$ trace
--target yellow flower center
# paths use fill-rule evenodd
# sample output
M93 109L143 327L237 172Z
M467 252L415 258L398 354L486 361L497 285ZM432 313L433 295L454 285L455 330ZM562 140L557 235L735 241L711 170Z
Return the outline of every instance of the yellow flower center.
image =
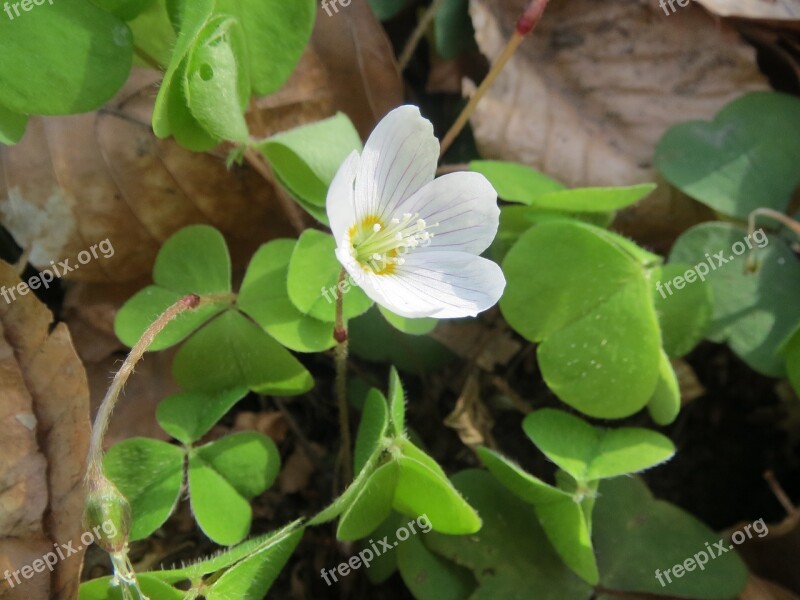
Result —
M428 245L433 236L427 229L438 226L438 222L429 226L418 214L405 213L401 218L393 218L387 223L376 215L369 215L348 230L351 255L365 270L369 270L378 275L394 274L395 268L405 262L404 256L416 247Z

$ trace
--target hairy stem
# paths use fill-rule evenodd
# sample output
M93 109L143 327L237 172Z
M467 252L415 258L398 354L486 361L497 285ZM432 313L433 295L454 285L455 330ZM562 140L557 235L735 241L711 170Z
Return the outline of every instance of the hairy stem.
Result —
M341 442L339 461L341 469L343 487L349 484L352 479L351 438L347 392L347 373L348 339L347 325L343 316L343 303L342 282L346 279L347 271L343 268L340 273L335 318L334 334L337 344L335 351L336 373L336 393L338 405Z
M480 101L493 84L524 39L537 25L547 5L550 0L533 0L530 4L518 22L515 30L502 52L491 68L489 72L469 101L453 125L442 140L440 154L442 157L463 129Z
M199 296L191 294L181 298L171 306L165 310L145 332L140 339L133 347L121 367L117 372L102 402L94 423L88 456L87 479L91 480L102 477L102 449L103 441L112 414L120 393L137 363L160 332L181 313L196 308L201 300Z

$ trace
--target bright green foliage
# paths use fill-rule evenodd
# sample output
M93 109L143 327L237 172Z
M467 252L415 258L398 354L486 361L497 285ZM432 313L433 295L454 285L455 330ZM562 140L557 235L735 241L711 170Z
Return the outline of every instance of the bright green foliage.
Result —
M404 582L415 598L425 599L430 598L437 600L459 600L467 597L476 586L476 581L469 569L454 564L433 552L426 546L422 536L416 535L401 544L388 556L395 556L396 563ZM373 566L369 572L372 575ZM392 535L396 528L391 530Z
M96 5L105 10L126 21L132 20L142 12L154 4L156 0L90 0Z
M314 20L316 3L312 0L300 0L287 4L279 0L198 0L190 2L170 2L164 7L178 35L158 96L153 116L153 129L159 137L174 136L179 143L195 151L208 150L222 140L245 142L249 136L243 113L251 94L265 95L274 92L288 79L309 39Z
M436 48L439 55L448 60L456 58L460 55L473 50L478 50L475 41L475 34L469 12L469 0L446 0L435 16L434 21Z
M744 219L756 208L769 207L783 212L800 180L796 158L800 153L800 100L784 94L769 92L755 92L741 97L724 107L712 122L696 121L679 124L669 129L656 147L655 164L669 181L684 192L723 214Z
M28 116L14 112L1 105L0 106L0 144L12 145L18 142L24 135L28 120Z
M469 537L444 536L432 532L423 537L423 543L437 554L471 570L477 582L477 590L444 596L442 589L416 587L418 600L437 600L443 596L455 600L528 600L532 598L547 600L588 600L592 594L591 587L569 571L548 542L538 516L531 505L517 498L485 471L469 470L457 474L453 479L456 486L479 510L485 523L481 531ZM466 584L457 566L440 561L429 565L424 556L420 556L418 566L413 571L402 561L400 567L405 581L420 575L428 569L449 570L451 579L456 578Z
M650 278L656 285L654 292L655 305L661 327L663 347L668 356L675 358L683 356L692 350L703 338L711 318L712 300L709 285L690 285L670 295L663 286L663 282L671 281L676 276L684 275L691 267L683 264L668 264L654 270Z
M289 349L301 352L319 352L335 346L332 322L321 321L301 312L290 300L286 283L288 278L289 264L297 241L285 239L270 242L262 246L252 258L242 284L237 304L239 308L258 323L274 338Z
M523 423L523 428L530 439L553 462L580 483L598 479L608 478L641 471L666 461L674 455L676 449L669 439L657 432L641 428L604 429L592 426L581 419L562 411L551 409L541 409L527 416Z
M728 343L733 351L753 369L769 376L781 376L785 374L785 362L778 354L778 349L800 320L800 263L787 245L778 237L769 235L768 242L761 243L766 237L749 240L754 249L748 250L745 241L747 232L743 229L727 223L716 222L697 225L685 232L676 242L669 257L670 263L698 265L711 261L714 270L707 268L706 284L696 281L686 287L707 285L711 288L712 302L711 321L706 335L711 341ZM733 247L737 243L746 250L741 256L735 257ZM757 267L754 273L747 267L752 260ZM689 291L685 289L674 291L673 297ZM717 254L726 262L720 265Z
M246 600L261 600L267 593L302 537L303 530L297 522L272 533L249 540L214 556L178 569L140 573L137 576L145 593L155 600L179 600L186 597L183 593L172 586L184 581L191 581L194 591L203 586L205 598L220 600L231 598ZM121 600L119 588L111 585L111 577L103 577L81 584L78 600Z
M335 320L336 302L334 294L340 294L337 287L342 267L335 255L336 242L331 235L312 229L307 229L300 235L290 260L287 283L289 296L292 302L301 312L321 321L333 322ZM367 311L373 303L360 288L351 286L346 278L347 287L343 287L343 317L348 320ZM323 294L323 290L331 290L327 294Z
M33 8L28 12L20 11L20 16L10 19L4 13L0 19L0 56L4 57L0 64L0 103L8 113L28 114L59 115L90 111L100 106L112 97L127 79L132 63L132 34L124 22L87 0L71 0ZM17 132L22 123L20 115L13 120L7 116L1 120L6 123L14 123L13 131Z
M355 540L371 535L394 511L417 518L425 514L434 530L452 534L470 534L480 529L481 521L477 514L457 492L439 465L409 440L404 429L405 412L404 393L398 376L393 368L390 380L390 403L378 390L372 390L367 397L356 443L355 465L358 474L355 480L334 503L311 520L310 524L320 524L340 516L336 537L342 540Z
M184 228L164 243L157 258L153 274L155 284L138 292L119 310L115 323L116 333L124 343L132 346L159 315L184 294L195 293L206 296L197 309L185 312L166 327L149 349L159 350L187 340L176 355L172 370L176 379L186 390L212 393L242 386L261 393L287 395L303 394L313 386L311 375L282 345L301 351L322 350L333 345L332 328L300 313L289 301L285 283L289 257L293 249L293 241L281 240L265 245L256 254L245 278L241 297L236 301L231 293L231 270L227 247L221 234L210 226L198 225Z
M660 425L666 425L672 423L678 415L681 405L681 396L679 383L676 374L666 353L662 350L659 365L659 378L653 395L648 403L648 409L654 421Z
M524 233L502 262L508 285L499 306L509 324L526 339L540 343L537 352L544 381L566 403L591 416L606 418L619 418L633 414L645 406L653 394L659 377L661 338L648 274L657 258L619 236L577 221L559 220L540 224Z
M175 508L183 483L184 466L188 461L188 476L191 505L199 526L215 542L225 545L235 544L245 537L249 529L252 514L248 500L264 491L275 481L280 465L280 458L274 443L267 437L253 431L231 435L197 448L184 448L149 438L132 438L110 448L103 465L107 475L131 503L133 522L131 532L131 540L142 539L150 535L163 524ZM173 426L185 431L191 428L196 419L188 410L183 423L179 423L179 415L175 414Z
M341 112L336 116L272 136L261 142L257 146L264 156L270 161L276 176L303 208L320 221L327 224L326 205L327 191L339 167L352 152L362 150L361 139L350 119Z
M240 400L247 394L247 388L232 388L212 394L208 394L200 392L182 392L171 396L161 401L157 408L156 417L161 427L169 434L184 444L192 444L202 437Z
M349 323L350 339L350 349L353 354L365 360L387 362L402 371L421 373L433 371L453 362L455 355L433 338L417 333L424 330L431 323L425 324L430 319L405 319L405 324L400 325L393 317L387 316L385 312L374 307Z
M719 552L714 545L721 536L683 510L666 502L654 499L644 483L638 478L620 478L602 482L595 511L595 525L594 538L601 575L601 585L607 589L699 599L722 599L738 597L748 577L747 568L734 550L716 557ZM707 545L714 548L715 558L710 558L702 571L695 566L680 578L672 577L672 582L662 586L654 575L657 569L663 571L707 551ZM730 544L723 544L727 551Z
M470 162L469 167L471 171L483 174L497 191L499 197L503 200L533 206L537 198L547 193L567 189L563 184L525 165L501 161L478 160Z
M542 409L527 416L522 426L528 436L567 476L558 476L558 486L552 486L527 473L500 454L486 448L479 448L478 453L485 465L499 481L520 499L533 505L546 535L566 565L587 582L596 584L600 577L591 542L592 512L599 480L640 471L669 459L675 451L672 441L656 432L639 428L624 428L608 430L595 427L570 414L552 409Z
M412 335L423 335L431 332L437 325L440 320L432 318L417 318L413 319L400 316L393 313L379 304L378 309L388 323L401 332Z

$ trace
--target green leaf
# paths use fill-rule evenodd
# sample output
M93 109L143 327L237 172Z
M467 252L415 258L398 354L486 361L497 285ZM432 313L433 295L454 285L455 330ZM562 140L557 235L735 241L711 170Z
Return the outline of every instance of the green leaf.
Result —
M280 455L272 439L260 433L247 431L232 434L198 448L194 451L194 455L201 459L224 477L229 484L243 497L249 499L260 494L274 483L280 469Z
M124 600L119 585L114 583L112 577L108 576L87 581L80 585L78 600ZM184 593L153 576L146 573L137 573L137 579L143 592L150 598L157 598L161 600L180 600L184 599Z
M786 358L786 367L789 380L797 394L800 395L800 327L798 327L782 347L782 351Z
M138 292L121 307L115 318L114 326L116 335L122 342L131 347L135 345L144 333L163 312L185 295L156 286L148 286ZM192 310L187 310L171 321L149 346L148 351L156 351L168 348L182 341L216 315L225 310L227 306L221 303L205 303Z
M450 600L466 600L476 587L476 580L468 569L457 565L432 552L425 544L421 535L414 535L399 545L395 551L397 564L404 582L415 598L421 599ZM392 535L396 531L396 527L391 531Z
M748 577L747 569L734 550L709 559L702 570L695 567L680 578L672 577L669 584L665 578L662 587L655 574L692 559L707 551L707 545L713 547L721 536L684 511L666 502L654 499L643 482L637 478L619 478L602 483L595 510L594 540L601 574L601 586L607 589L699 599L721 599L738 597Z
M590 425L581 419L565 412L553 409L541 409L528 415L523 422L523 427L527 435L548 458L579 482L612 477L644 470L671 458L675 452L674 446L668 438L654 431L638 428L601 429Z
M582 506L573 495L550 485L528 474L501 455L486 448L478 448L478 454L492 474L516 496L534 506L541 525L551 543L567 566L587 582L596 584L599 577L590 537L591 513L585 514Z
M205 131L215 138L243 143L249 139L249 132L243 113L249 98L249 81L246 70L242 71L237 64L237 54L241 55L244 43L239 23L234 18L219 16L209 20L201 31L195 44L188 54L185 78L183 82L185 98L192 114Z
M669 259L670 263L693 264L695 272L704 278L711 291L713 306L707 337L715 342L727 342L733 351L752 368L765 375L779 377L785 375L785 363L777 354L778 347L789 335L800 319L800 263L790 248L777 236L767 237L762 230L757 230L750 240L745 230L730 224L716 222L697 225L684 233L673 246ZM683 289L677 289L674 280L667 290L676 296L685 292L685 287L705 285L699 281L688 283L684 280L678 281ZM747 268L749 260L754 260L758 267L753 273ZM746 241L754 248L751 252ZM738 249L740 256L735 256Z
M373 554L373 558L369 564L369 568L366 573L368 580L374 585L378 585L384 582L397 571L398 551L393 548L391 550L376 554L366 539L359 546ZM396 531L405 524L407 517L393 510L391 514L371 535L371 537L378 540L388 537L396 536ZM359 554L363 559L367 557L362 550Z
M29 116L12 111L1 105L0 106L0 144L11 145L18 143L24 135L28 121Z
M653 396L648 403L648 409L653 420L660 425L666 425L672 423L679 413L681 406L681 394L679 381L667 354L662 350L659 371L659 379Z
M424 335L434 330L438 324L439 320L432 318L406 318L395 314L382 306L379 305L378 308L380 312L389 324L396 328L397 330L410 335Z
M408 456L401 456L396 459L400 468L393 504L394 509L404 514L415 517L425 515L435 530L444 533L457 535L470 534L480 530L481 520L475 511L456 490L448 480L421 462Z
M362 145L358 132L348 117L341 112L335 116L273 136L259 143L257 147L271 164L275 172L293 195L305 202L317 207L324 208L326 204L327 191L340 166L353 151L361 151Z
M140 14L133 20L129 22L129 26L133 33L137 48L143 52L157 63L166 69L170 63L173 49L176 43L176 35L168 16L164 0L159 0L152 3ZM135 64L142 66L151 66L138 56L134 56Z
M301 234L290 259L288 275L288 293L292 302L301 312L319 320L331 322L335 320L336 304L336 297L339 293L337 286L342 267L335 255L335 240L331 235L312 229L307 229ZM347 320L366 312L373 303L360 288L354 286L352 278L348 277L344 282L347 286L342 287L343 299L343 316Z
M333 337L333 323L317 320L300 312L289 299L287 284L289 263L296 241L288 240L274 240L260 247L252 258L240 290L237 305L240 309L256 321L268 333L283 345L294 351L303 352L319 352L333 347L336 343Z
M346 488L344 492L329 505L319 513L309 520L308 525L318 525L333 520L347 510L352 504L362 488L366 485L372 475L379 466L379 454L373 454L362 469L358 473L354 481Z
M243 64L248 64L253 95L269 95L276 91L288 80L310 39L316 15L316 0L294 0L288 3L284 0L217 0L217 13L235 16L243 27L247 43L247 56L241 56L237 59Z
M498 161L480 161L472 161L469 165L470 170L484 175L497 191L500 198L507 201L530 205L540 196L547 193L567 189L563 184L527 166L517 163Z
M612 212L631 205L646 197L655 189L657 185L648 183L624 187L609 187L569 189L546 192L534 198L531 202L531 206L544 209L552 209L571 212L580 212L601 213Z
M180 447L149 438L132 438L113 446L106 454L103 462L104 472L131 504L132 517L131 536L132 541L146 538L159 528L167 519L178 502L183 480L183 468L184 452Z
M248 501L244 498L217 472L200 458L192 454L189 459L189 486L192 511L199 526L210 539L219 545L233 545L244 539L248 533L251 526L252 510Z
M401 469L400 465L395 461L390 461L380 467L370 476L365 485L360 488L352 503L344 512L339 522L337 530L337 539L345 541L357 540L368 536L391 514L393 501Z
M441 535L433 532L425 535L424 543L436 553L472 570L479 587L474 593L468 596L470 600L531 600L588 600L592 595L592 588L570 572L554 551L545 534L533 507L514 496L485 471L469 470L455 475L453 483L467 496L480 512L485 524L480 531L468 537ZM438 600L437 596L422 596L420 600Z
M394 327L389 325L378 309L374 308L349 323L349 341L352 354L369 361L377 361L390 363L402 371L418 373L432 372L455 361L455 355L440 343L430 337L405 334Z
M379 390L373 388L369 390L364 406L355 444L354 459L354 472L359 473L375 453L381 451L381 443L387 433L389 424L389 418L386 400Z
M270 544L266 544L246 559L242 560L226 571L207 590L203 596L208 600L227 600L233 598L240 600L261 600L267 597L267 593L288 561L303 536L303 529L298 529L286 535L277 537Z
M230 259L225 239L219 231L207 225L194 225L183 228L169 238L160 249L153 271L153 279L156 284L166 289L184 294L222 294L231 292L231 268Z
M195 442L205 435L233 406L237 402L243 398L249 391L245 388L241 387L222 391L213 394L191 391L178 393L168 397L159 403L156 413L157 420L162 428L169 434L183 443L189 445Z
M91 0L94 4L123 20L128 21L133 19L146 9L154 4L156 0Z
M369 0L369 3L375 15L379 20L384 21L389 20L402 10L407 4L407 0ZM331 16L334 14L332 13L327 16Z
M656 147L655 164L669 181L684 192L723 214L744 219L756 208L767 207L783 212L800 180L795 158L800 154L800 100L791 96L772 92L754 92L740 97L724 107L712 122L694 121L673 126L663 136Z
M390 419L393 435L397 437L403 437L405 433L405 393L397 370L391 366L389 380L389 388L388 392L390 407Z
M688 274L692 268L688 265L678 264L668 264L654 270L650 280L655 282L654 295L655 305L661 327L663 348L670 357L677 358L683 356L692 350L703 338L711 318L712 306L711 290L709 286L701 285L688 286L676 294L667 294L662 282L670 281L677 276Z
M475 42L475 33L469 13L469 0L446 0L435 16L434 22L436 46L438 54L446 60L455 59L460 55L478 48Z
M227 311L213 320L194 335L180 348L173 361L173 373L177 382L187 390L212 392L245 385L254 392L271 395L297 395L309 391L314 383L310 374L296 358L269 336L257 325L237 311Z
M508 284L500 303L501 311L510 325L526 339L540 343L537 352L542 373L547 384L564 402L591 416L606 418L621 418L637 412L649 401L656 386L660 356L661 339L646 270L617 239L594 227L576 222L563 220L543 223L526 232L509 252L502 265Z
M14 18L5 13L0 18L0 56L5 57L0 63L0 81L4 81L0 93L0 103L11 111L23 114L64 115L91 111L101 106L119 90L127 79L132 63L132 34L125 23L87 0L70 0L70 2L50 2L46 5L38 6L29 4L29 12L18 9L19 3L10 3L8 10Z

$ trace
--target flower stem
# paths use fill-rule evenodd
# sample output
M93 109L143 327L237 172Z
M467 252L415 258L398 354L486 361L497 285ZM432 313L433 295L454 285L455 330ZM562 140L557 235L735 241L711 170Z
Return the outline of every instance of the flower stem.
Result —
M480 101L493 84L524 39L537 25L547 5L550 0L532 0L530 4L517 23L515 30L502 52L479 87L473 95L453 125L442 140L441 145L440 156L444 155L466 124Z
M398 68L401 73L405 70L413 54L419 43L436 14L444 4L446 0L434 0L430 7L423 14L411 36L404 47L398 62Z
M152 323L132 349L121 367L116 374L102 402L94 423L88 457L87 478L90 482L94 479L102 478L102 450L103 440L109 424L110 419L120 393L137 363L160 332L173 320L184 311L196 308L201 300L199 296L191 294L181 298L166 310Z
M347 393L347 375L348 335L347 326L343 314L343 302L342 283L348 274L344 268L340 272L335 318L334 337L338 343L335 350L336 374L336 393L338 405L341 442L339 460L342 476L342 488L346 487L352 479L351 437Z

